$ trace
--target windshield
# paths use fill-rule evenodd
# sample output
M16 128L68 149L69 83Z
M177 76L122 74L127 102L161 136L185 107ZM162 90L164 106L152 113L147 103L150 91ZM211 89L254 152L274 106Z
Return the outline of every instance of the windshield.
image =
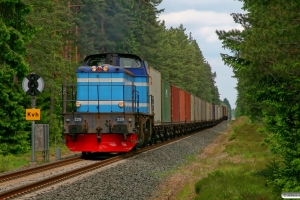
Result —
M86 66L99 66L104 64L117 65L124 68L137 68L141 67L141 59L138 57L134 55L126 54L99 54L97 55L92 55L86 58L85 61Z
M141 65L140 59L139 61L137 58L121 57L120 58L120 66L126 68L139 68Z
M106 63L106 59L105 56L99 56L95 57L91 57L87 60L86 61L86 65L89 66L99 66Z

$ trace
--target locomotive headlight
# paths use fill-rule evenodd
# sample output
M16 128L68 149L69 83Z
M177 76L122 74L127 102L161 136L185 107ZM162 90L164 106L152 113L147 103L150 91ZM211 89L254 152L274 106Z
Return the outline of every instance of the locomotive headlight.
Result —
M97 69L97 71L102 71L102 67L100 66L98 66Z
M121 109L124 105L124 103L123 102L119 102L118 105Z
M81 105L82 104L78 101L76 101L76 107L80 107Z
M103 66L103 70L104 72L108 71L108 67L107 66Z
M94 72L96 71L96 66L92 66L91 70Z

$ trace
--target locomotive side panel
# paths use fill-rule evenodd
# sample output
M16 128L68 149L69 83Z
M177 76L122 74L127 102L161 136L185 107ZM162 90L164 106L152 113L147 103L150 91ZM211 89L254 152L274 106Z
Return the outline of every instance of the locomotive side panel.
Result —
M172 123L179 123L180 119L180 89L173 85L171 85L171 117Z
M161 124L161 108L162 110L161 104L162 88L161 77L161 73L152 68L148 67L149 71L149 76L150 74L149 81L149 87L150 95L152 95L154 99L154 113L151 113L151 109L150 110L150 114L155 114L154 117L154 124ZM149 106L151 107L151 105ZM150 97L151 99L151 96Z
M141 112L149 114L150 111L149 106L149 90L148 77L144 77L140 76L138 77L134 77L134 84L136 87L136 91L134 92L137 97L135 98L138 99L139 105L139 109L134 112Z
M162 94L161 98L162 106L162 112L161 110L162 116L162 122L165 123L170 123L171 121L171 85L168 83L164 81L162 81Z

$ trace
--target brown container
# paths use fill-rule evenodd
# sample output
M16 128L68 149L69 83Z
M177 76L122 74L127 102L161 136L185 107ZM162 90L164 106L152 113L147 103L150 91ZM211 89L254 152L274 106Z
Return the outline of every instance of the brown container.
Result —
M228 117L228 112L227 107L224 106L223 118L224 117Z
M186 118L186 111L185 113L186 108L185 103L186 105L185 98L185 91L180 89L180 101L179 99L180 106L179 111L180 109L179 115L180 113L180 122L185 122Z
M185 121L187 122L191 122L191 94L187 92L185 92Z
M179 123L180 119L180 89L173 85L171 85L171 117L172 123Z

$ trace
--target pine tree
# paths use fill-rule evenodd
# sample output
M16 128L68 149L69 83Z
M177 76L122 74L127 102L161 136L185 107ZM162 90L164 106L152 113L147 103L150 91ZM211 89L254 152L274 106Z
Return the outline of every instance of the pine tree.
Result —
M24 46L30 39L34 33L35 29L25 22L24 16L30 12L30 7L25 4L20 0L8 0L0 3L0 52L1 50L0 59L0 103L1 101L0 114L1 119L0 124L0 154L19 153L26 152L29 148L27 141L29 132L24 131L27 123L25 119L25 109L20 104L24 99L25 94L22 90L18 80L22 80L28 72L28 65L25 58L26 50Z
M74 71L76 67L74 64L75 60L74 55L74 50L75 26L72 22L73 20L70 9L68 7L68 1L38 0L23 0L32 6L33 12L28 15L26 19L29 23L35 26L38 30L33 39L30 43L26 45L27 49L27 55L30 66L30 72L34 72L43 78L45 85L44 91L38 96L36 106L42 110L40 124L50 124L50 138L52 142L56 138L62 137L60 124L61 120L61 86L65 81L69 83L74 82L75 78Z

